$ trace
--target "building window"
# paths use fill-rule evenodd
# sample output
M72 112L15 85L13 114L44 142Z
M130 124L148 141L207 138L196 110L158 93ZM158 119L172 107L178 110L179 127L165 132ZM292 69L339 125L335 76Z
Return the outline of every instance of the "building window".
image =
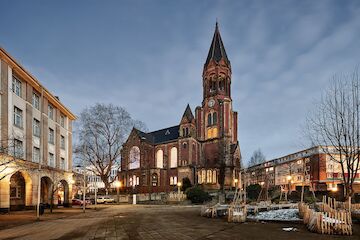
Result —
M40 160L40 148L36 147L33 147L33 151L32 158L33 162L37 162L37 164Z
M22 128L23 124L23 114L22 110L14 106L14 114L13 119L14 117L14 122L13 124L18 127L21 128Z
M208 183L212 183L212 171L211 170L207 170L207 175L206 182Z
M207 122L209 127L210 126L212 125L212 117L210 112L208 115L208 119L207 117L208 121Z
M60 143L60 147L63 149L65 149L65 137L61 135L61 137L60 141L61 139Z
M135 169L140 168L140 150L137 146L133 146L130 151L129 158L129 169Z
M213 112L208 114L208 120L207 118L208 122L208 126L211 126L217 124L217 112Z
M212 92L216 91L216 81L211 81L210 88L210 92Z
M184 143L182 144L184 149L188 148L187 147L187 143Z
M207 136L209 139L212 138L216 138L218 135L218 131L216 127L214 128L209 128L207 131Z
M34 118L33 121L33 135L37 137L40 137L40 121L38 121L38 120Z
M23 150L23 142L21 140L15 139L14 138L13 155L16 158L22 158L23 156L24 151Z
M183 129L183 137L187 137L191 135L189 133L189 128L185 127Z
M50 128L49 127L49 132L48 139L49 137L48 141L50 144L54 144L54 130Z
M219 90L223 91L225 87L224 80L220 80L219 85Z
M174 177L170 177L170 184L171 186L176 185L177 185L177 176L172 176Z
M202 183L205 183L206 181L206 170L202 170L201 173Z
M12 84L12 90L17 96L21 97L22 93L21 95L22 89L22 84L20 80L19 80L14 76L13 75Z
M40 108L40 98L38 94L34 92L33 91L32 99L32 103L33 107L39 110Z
M215 184L217 183L217 174L216 170L213 170L213 175L212 173L213 180L212 178L212 183Z
M178 159L177 153L177 149L176 147L172 147L171 149L170 158L170 168L174 168L177 167L177 159L178 161L177 157Z
M60 123L61 127L65 128L65 117L66 116L62 115L60 117Z
M160 149L159 149L156 154L156 167L159 168L163 168L163 151Z
M65 170L65 159L61 157L60 160L60 168L64 170Z
M50 119L54 119L54 109L52 105L50 103L48 106L48 116Z
M213 115L213 120L212 124L214 125L217 124L217 112L214 112Z
M49 153L49 166L51 167L55 167L55 158L53 153Z

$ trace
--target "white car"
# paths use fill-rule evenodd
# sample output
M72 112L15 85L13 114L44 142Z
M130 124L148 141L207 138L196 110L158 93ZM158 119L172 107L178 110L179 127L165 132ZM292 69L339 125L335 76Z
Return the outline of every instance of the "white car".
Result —
M114 203L115 201L114 199L108 196L100 196L98 197L97 198L97 203L101 204L102 203Z

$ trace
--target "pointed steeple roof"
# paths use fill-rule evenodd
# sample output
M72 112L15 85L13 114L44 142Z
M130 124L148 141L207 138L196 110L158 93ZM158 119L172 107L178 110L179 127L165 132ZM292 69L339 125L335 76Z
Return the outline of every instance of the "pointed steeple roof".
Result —
M216 22L215 30L211 45L209 51L205 64L206 67L212 59L213 60L217 63L222 59L224 59L226 63L230 65L230 61L228 59L225 49L220 33L218 25L218 22Z
M188 103L184 113L182 117L182 119L186 118L190 123L194 118L193 114L189 105Z

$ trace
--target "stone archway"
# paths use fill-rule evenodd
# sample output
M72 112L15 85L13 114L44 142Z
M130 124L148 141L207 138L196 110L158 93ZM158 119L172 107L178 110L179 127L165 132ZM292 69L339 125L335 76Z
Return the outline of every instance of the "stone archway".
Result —
M10 178L10 210L20 210L25 209L26 203L26 184L25 179L21 172L17 171Z
M7 186L9 186L8 190L9 192L9 205L10 210L21 210L32 206L32 195L33 189L32 180L30 176L27 172L23 170L19 170L14 173L10 176L8 181L9 181Z
M44 204L51 204L51 195L52 189L51 191L52 185L52 181L49 177L45 176L43 177L41 177L41 193L40 202Z
M59 183L58 193L57 195L58 205L63 205L64 207L68 207L69 205L69 185L66 180L61 180Z

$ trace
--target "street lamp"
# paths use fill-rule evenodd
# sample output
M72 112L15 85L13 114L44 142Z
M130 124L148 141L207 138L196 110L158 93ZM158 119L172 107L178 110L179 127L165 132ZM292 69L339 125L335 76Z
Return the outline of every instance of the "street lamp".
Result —
M121 182L118 180L117 179L114 183L114 184L117 189L117 204L119 204L119 190L121 186Z
M86 170L85 166L78 165L75 167L79 168L83 167L83 213L85 213L86 203L86 195L85 197L86 193Z
M178 191L178 199L180 202L180 189L182 185L182 183L180 182L177 183Z

